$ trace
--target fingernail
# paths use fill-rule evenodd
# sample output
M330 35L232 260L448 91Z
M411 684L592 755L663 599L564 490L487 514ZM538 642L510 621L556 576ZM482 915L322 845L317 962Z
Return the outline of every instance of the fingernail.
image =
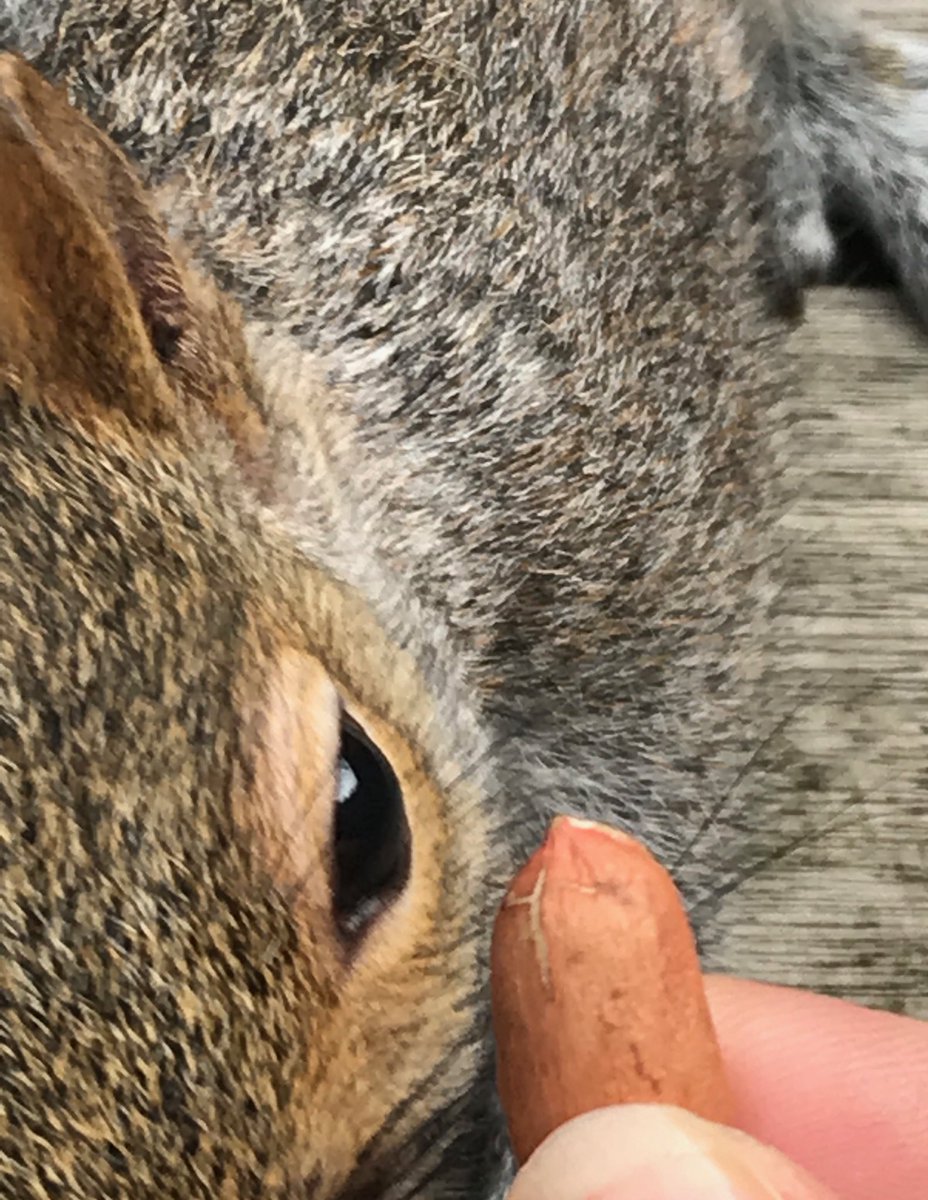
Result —
M791 1187L792 1173L776 1155L733 1131L709 1124L680 1110L659 1106L643 1105L599 1110L569 1123L549 1138L524 1167L511 1191L510 1200L814 1200L822 1194L813 1189ZM777 1189L782 1180L788 1190Z

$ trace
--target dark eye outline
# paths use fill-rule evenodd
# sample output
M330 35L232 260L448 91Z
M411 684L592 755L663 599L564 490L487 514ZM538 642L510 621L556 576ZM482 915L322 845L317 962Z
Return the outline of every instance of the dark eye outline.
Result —
M332 837L332 890L334 915L337 927L349 944L355 944L376 919L402 892L408 881L411 865L411 838L401 786L388 760L359 724L342 709L340 742L336 768L336 797ZM358 781L350 798L339 801L341 766L344 760Z

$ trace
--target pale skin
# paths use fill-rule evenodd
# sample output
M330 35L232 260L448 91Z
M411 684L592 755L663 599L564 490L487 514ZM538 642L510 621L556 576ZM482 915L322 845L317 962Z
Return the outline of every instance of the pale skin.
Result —
M735 1097L738 1131L710 1124L675 1109L655 1105L605 1108L573 1121L551 1136L520 1171L509 1200L893 1200L923 1200L928 1176L928 1023L862 1008L813 994L720 977L707 980L710 1003Z

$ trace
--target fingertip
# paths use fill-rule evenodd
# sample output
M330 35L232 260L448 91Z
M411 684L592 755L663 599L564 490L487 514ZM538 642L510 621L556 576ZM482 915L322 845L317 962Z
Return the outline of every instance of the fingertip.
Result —
M655 1105L637 1105L602 1109L569 1122L545 1141L518 1175L509 1200L779 1200L833 1200L832 1195L777 1153L734 1130L706 1122L679 1109Z
M895 1200L923 1200L928 1172L928 1025L914 1019L864 1008L841 1000L799 990L722 977L708 977L706 989L735 1103L737 1125L753 1136L776 1147L832 1187L845 1200L870 1200L875 1195L892 1195Z

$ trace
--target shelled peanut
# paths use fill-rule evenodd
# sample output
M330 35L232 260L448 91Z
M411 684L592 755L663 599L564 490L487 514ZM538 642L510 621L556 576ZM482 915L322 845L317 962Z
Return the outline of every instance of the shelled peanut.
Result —
M553 822L545 842L514 879L496 920L492 954L492 988L499 1088L516 1154L521 1163L559 1125L590 1110L614 1104L653 1102L679 1106L708 1119L725 1122L730 1118L731 1100L703 986L695 942L679 894L669 875L642 845L613 828L561 816Z

